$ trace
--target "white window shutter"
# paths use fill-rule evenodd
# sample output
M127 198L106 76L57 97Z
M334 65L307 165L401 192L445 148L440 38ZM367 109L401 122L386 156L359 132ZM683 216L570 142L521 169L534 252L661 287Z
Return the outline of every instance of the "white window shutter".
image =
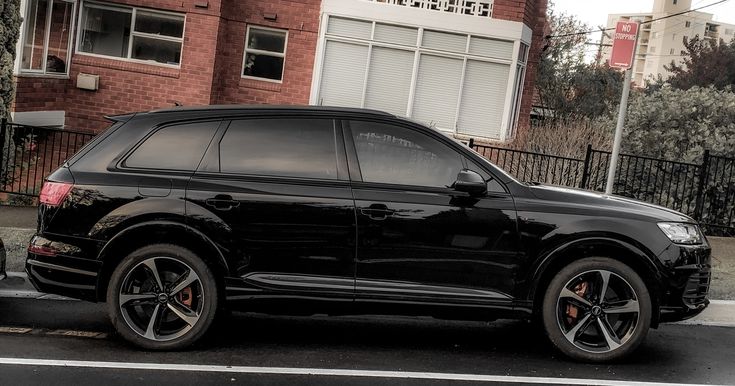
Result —
M375 27L375 33L374 40L377 41L386 42L410 46L416 46L418 33L418 29L416 28L392 25L377 23Z
M329 19L327 31L328 34L365 39L370 39L372 31L372 22L338 17L330 17Z
M472 37L470 40L469 52L474 55L492 57L502 59L511 60L513 55L513 47L514 43L510 41L506 41L476 37Z
M371 56L365 103L365 107L384 111L401 116L406 115L411 83L411 76L415 54L410 51L378 47L374 47Z
M463 60L456 58L449 58L425 54L421 56L418 71L412 117L417 120L444 130L454 130L456 110L462 74Z
M466 52L468 35L426 30L423 35L422 46L428 48L445 51L462 53Z
M462 102L458 119L457 132L461 134L486 137L499 139L503 124L502 120L506 97L510 69L510 65L468 60L462 94Z
M327 41L325 49L320 89L319 104L327 106L352 107L361 107L362 94L369 48L361 45L332 41Z

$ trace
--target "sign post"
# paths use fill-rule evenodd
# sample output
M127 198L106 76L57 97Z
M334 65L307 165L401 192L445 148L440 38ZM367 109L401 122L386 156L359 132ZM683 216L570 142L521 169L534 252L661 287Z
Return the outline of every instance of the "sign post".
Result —
M639 22L618 22L614 36L610 64L611 67L626 69L625 73L624 82L614 140L613 149L611 157L605 193L609 195L613 193L613 186L618 163L621 145L623 129L627 112L628 99L632 80L632 68L634 63L639 27Z

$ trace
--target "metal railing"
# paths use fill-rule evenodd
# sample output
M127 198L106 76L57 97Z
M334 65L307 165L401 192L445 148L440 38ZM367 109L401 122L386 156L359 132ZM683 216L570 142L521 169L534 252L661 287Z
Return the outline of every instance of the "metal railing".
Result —
M620 155L612 193L663 206L684 213L698 220L709 235L735 236L735 158L713 156L706 150L701 163L696 164L625 154ZM611 152L596 150L589 144L584 159L572 158L476 144L471 139L469 146L498 166L522 181L544 183L604 192L610 162Z
M85 144L95 136L94 134L60 129L22 125L7 122L3 120L0 124L0 192L26 196L38 196L43 181L46 177L80 149Z

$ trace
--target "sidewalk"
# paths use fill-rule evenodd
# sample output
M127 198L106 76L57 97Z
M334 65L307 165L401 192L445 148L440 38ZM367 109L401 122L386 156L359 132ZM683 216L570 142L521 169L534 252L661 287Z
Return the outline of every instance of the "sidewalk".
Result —
M0 205L0 227L35 229L37 224L37 207L21 207Z
M6 270L9 272L23 272L27 246L30 239L35 232L37 224L37 207L32 207L0 206L0 237L3 241L5 246L7 257L7 265Z
M20 207L0 206L0 238L4 241L8 259L7 272L23 272L27 245L35 231L37 220L37 209L33 207ZM735 300L735 238L709 237L713 252L713 273L709 299L730 300Z

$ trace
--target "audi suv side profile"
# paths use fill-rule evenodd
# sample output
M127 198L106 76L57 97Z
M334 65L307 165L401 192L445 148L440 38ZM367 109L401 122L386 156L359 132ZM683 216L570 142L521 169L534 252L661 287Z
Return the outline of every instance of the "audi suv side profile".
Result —
M202 339L222 310L231 308L275 314L355 314L422 315L459 320L537 319L556 348L573 359L599 362L620 359L637 348L653 326L694 316L706 307L710 273L710 247L695 221L681 213L629 199L564 188L519 182L464 145L432 129L389 114L367 110L317 107L212 106L163 110L111 117L112 125L46 179L40 198L38 231L29 244L26 270L38 290L106 304L118 334L144 350L180 350Z

